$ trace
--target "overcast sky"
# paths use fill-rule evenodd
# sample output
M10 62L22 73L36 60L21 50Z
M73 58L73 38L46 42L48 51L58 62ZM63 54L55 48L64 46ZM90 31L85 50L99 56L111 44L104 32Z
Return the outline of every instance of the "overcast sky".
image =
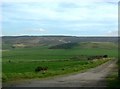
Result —
M63 35L82 36L116 36L118 31L118 0L3 0L1 5L2 9L2 35L8 36L12 35Z

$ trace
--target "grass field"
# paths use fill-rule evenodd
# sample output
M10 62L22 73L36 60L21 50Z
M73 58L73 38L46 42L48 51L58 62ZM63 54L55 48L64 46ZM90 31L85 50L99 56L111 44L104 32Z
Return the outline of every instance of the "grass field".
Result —
M98 60L94 62L88 61L64 61L58 62L60 61L56 62L24 62L8 63L3 63L3 81L10 80L22 79L25 78L23 79L32 78L40 78L53 76L58 75L65 74L69 73L76 72L87 69L92 68L101 64L109 60L110 59L105 59L107 60ZM42 71L38 73L35 72L35 68L38 66L43 66L41 67L47 66L48 68L48 70L46 71Z
M99 65L109 60L109 58L105 60L98 60L94 61L82 60L83 59L82 57L78 60L71 60L71 57L73 57L81 55L85 56L86 58L93 55L107 55L111 58L117 57L118 55L117 47L115 44L111 43L97 43L93 42L95 43L82 43L70 49L49 49L49 47L47 46L40 46L29 48L20 48L8 49L3 51L2 61L3 65L3 80L4 82L12 80L22 79L37 78L41 78L53 76L57 75L66 74L74 72L79 72L79 71L88 69ZM34 73L36 72L34 71L37 66L47 66L48 68L48 70L46 71L42 71L38 73Z
M98 44L98 47L94 48L91 47L94 46L94 42L93 45L89 43L87 43L85 46L82 42L82 46L81 44L78 46L71 49L48 49L48 47L46 46L39 47L38 45L38 47L30 48L18 48L10 50L4 51L3 52L3 61L9 60L18 61L16 60L20 61L24 60L22 61L38 60L59 60L59 59L61 60L68 59L73 56L80 55L90 56L91 55L102 55L106 54L110 57L117 57L117 47L115 45L111 44L108 45L107 43L101 45L101 43ZM89 44L89 47L88 45Z

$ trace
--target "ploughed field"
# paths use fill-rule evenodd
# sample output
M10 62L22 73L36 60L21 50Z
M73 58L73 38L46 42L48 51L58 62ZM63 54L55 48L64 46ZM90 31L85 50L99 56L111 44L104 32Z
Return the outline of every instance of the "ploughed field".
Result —
M58 75L71 73L76 72L78 72L92 68L104 63L109 60L114 58L117 57L117 44L110 42L84 42L80 43L68 43L59 45L51 46L42 46L24 47L16 47L8 49L3 50L2 52L3 54L2 59L3 77L2 75L3 82L14 80L22 79L41 78L50 77Z

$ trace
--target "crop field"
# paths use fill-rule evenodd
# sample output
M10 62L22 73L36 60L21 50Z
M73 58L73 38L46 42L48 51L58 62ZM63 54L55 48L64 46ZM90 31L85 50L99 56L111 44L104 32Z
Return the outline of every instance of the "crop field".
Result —
M79 72L83 70L87 70L87 69L95 67L109 60L118 56L117 46L115 44L111 43L80 43L79 45L75 45L74 47L66 49L62 49L56 48L54 50L54 46L52 49L47 46L39 46L27 48L16 48L4 50L2 52L3 56L2 57L3 77L3 82L14 80L22 79L41 78L49 77L58 75L71 73L75 72ZM108 55L108 58L102 60L98 60L92 61L93 60L88 60L88 57L92 56L96 56L94 55ZM47 70L44 70L39 72L35 72L35 68L39 66L43 67L47 67Z

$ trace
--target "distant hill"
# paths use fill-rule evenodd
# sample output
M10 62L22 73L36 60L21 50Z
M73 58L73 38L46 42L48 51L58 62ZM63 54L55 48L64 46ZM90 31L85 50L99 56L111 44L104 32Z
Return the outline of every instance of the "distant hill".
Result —
M79 47L80 45L80 48L94 48L107 49L113 49L118 48L118 44L117 46L116 43L110 42L82 42L84 43L80 43Z
M60 44L53 46L49 47L49 49L70 49L79 45L78 43L63 43L65 44Z
M2 39L2 43L3 49L6 49L20 47L24 47L28 48L26 47L42 46L48 46L50 47L62 44L64 44L65 47L65 44L72 43L88 42L112 42L116 43L118 42L118 38L116 37L84 37L68 36L3 36ZM74 44L69 44L72 45Z
M60 44L53 46L49 47L49 49L69 49L76 48L81 49L90 48L94 48L107 49L113 49L118 48L118 44L117 46L116 43L110 42L83 42L79 43L70 43Z

